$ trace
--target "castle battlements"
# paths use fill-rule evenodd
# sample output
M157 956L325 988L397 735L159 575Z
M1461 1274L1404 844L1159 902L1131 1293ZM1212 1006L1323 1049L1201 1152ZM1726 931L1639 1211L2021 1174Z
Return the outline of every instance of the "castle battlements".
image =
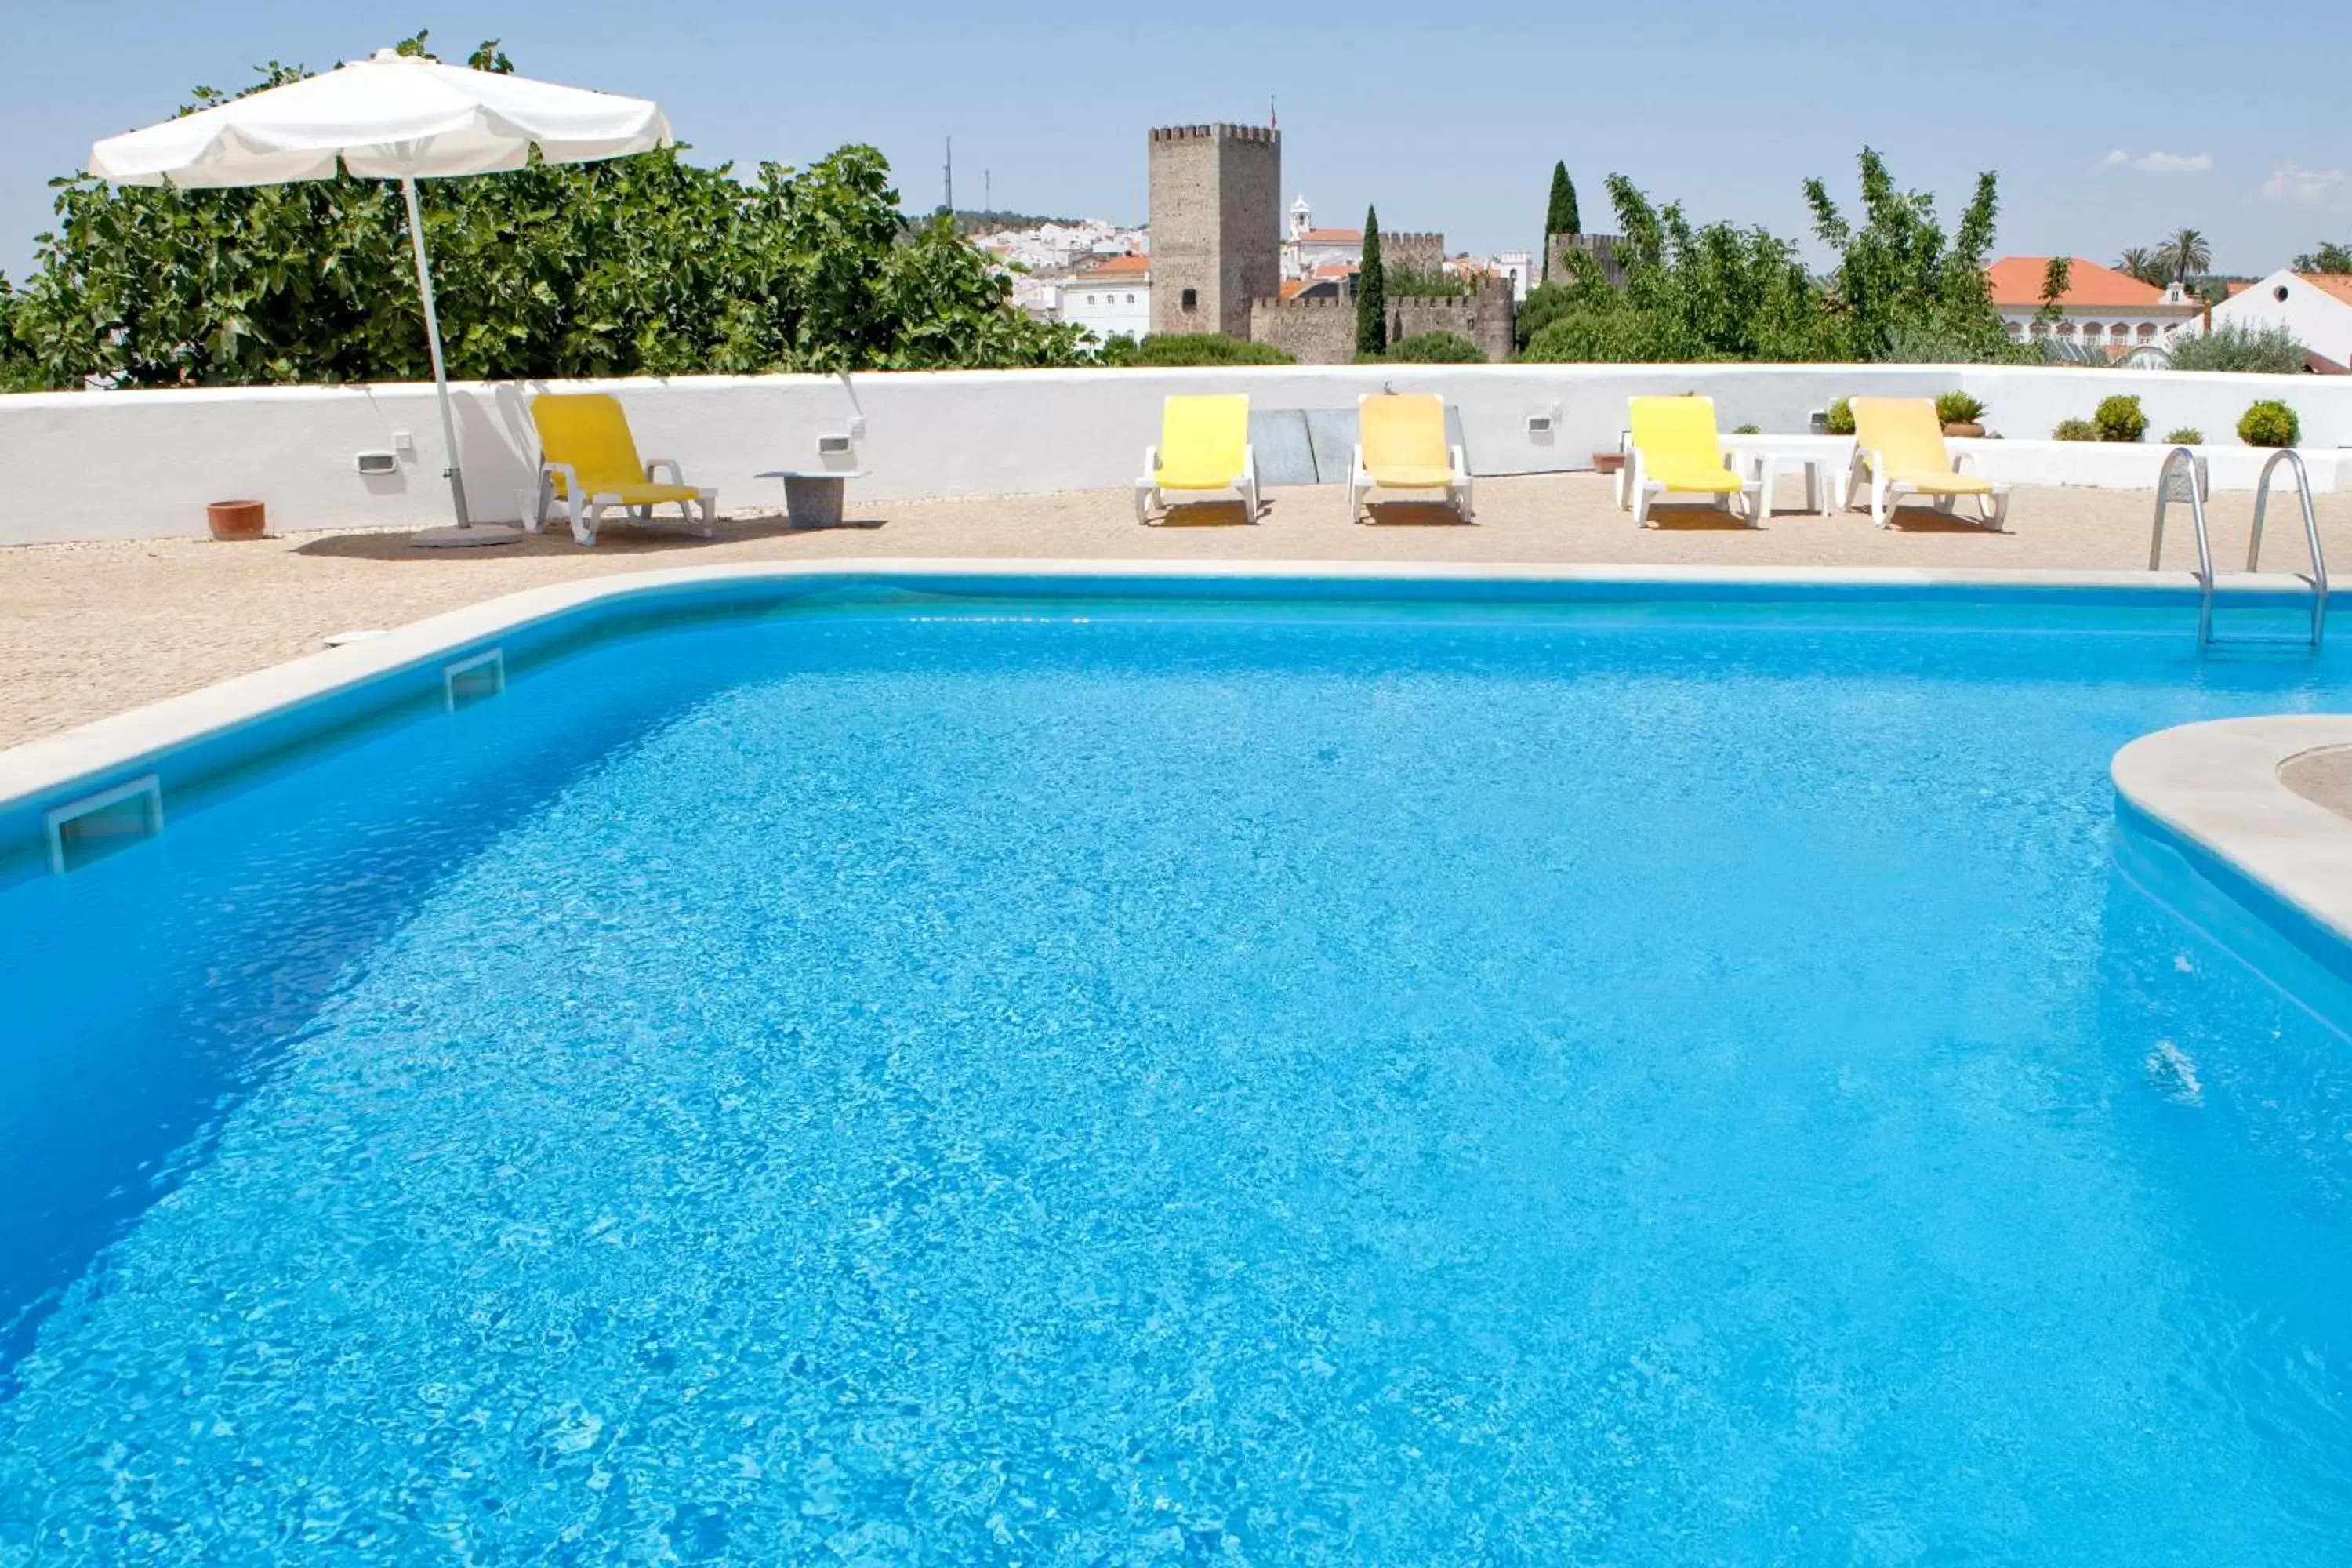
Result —
M1327 296L1301 297L1285 300L1277 296L1254 296L1249 302L1253 310L1262 308L1286 311L1297 310L1344 310L1352 312L1357 307L1353 298L1337 298Z
M1274 128L1214 122L1207 124L1154 128L1149 132L1150 141L1157 142L1195 139L1229 140L1273 145L1279 144L1279 131Z

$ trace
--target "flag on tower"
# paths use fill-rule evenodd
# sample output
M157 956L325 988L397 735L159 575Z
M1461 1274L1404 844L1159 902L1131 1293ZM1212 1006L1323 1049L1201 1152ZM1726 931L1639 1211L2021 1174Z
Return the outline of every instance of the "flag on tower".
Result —
M1276 110L1276 100L1271 94L1269 100L1269 129L1278 129L1278 121Z

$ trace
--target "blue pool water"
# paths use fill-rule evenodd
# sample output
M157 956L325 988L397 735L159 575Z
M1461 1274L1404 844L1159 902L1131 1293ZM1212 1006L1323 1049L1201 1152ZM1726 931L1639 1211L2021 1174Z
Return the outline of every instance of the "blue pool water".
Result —
M2191 655L2183 617L1821 608L1155 613L1136 605L835 615L673 630L578 655L464 712L403 723L177 819L159 841L0 893L0 951L15 954L0 1093L0 1563L2343 1563L2352 1531L2352 1069L2336 993L2258 950L2242 960L2119 868L2108 758L2151 728L2230 713L2345 705L2352 659Z

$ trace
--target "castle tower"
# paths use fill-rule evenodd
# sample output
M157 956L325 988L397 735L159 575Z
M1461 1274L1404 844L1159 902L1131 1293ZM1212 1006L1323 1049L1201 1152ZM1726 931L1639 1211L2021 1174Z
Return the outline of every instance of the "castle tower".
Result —
M1152 277L1150 331L1154 333L1220 332L1241 340L1250 336L1250 300L1280 291L1280 134L1275 129L1219 123L1153 129L1150 133L1150 221Z

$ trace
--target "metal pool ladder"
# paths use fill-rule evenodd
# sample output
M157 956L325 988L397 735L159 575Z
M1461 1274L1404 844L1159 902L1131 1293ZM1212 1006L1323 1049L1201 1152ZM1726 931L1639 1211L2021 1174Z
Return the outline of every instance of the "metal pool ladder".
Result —
M2250 637L2216 639L2212 626L2217 582L2204 504L2204 476L2195 454L2186 447L2176 447L2165 458L2160 472L2152 530L2149 570L2159 569L2167 503L2173 498L2176 472L2190 506L2198 556L2198 575L2200 590L2199 639L2200 647L2222 640L2243 643L2277 642L2286 639ZM2283 463L2293 470L2313 569L2307 580L2312 589L2309 647L2316 652L2322 646L2326 624L2328 579L2305 467L2298 453L2289 447L2276 450L2263 467L2257 489L2246 568L2248 574L2257 570L2267 502L2275 474Z

